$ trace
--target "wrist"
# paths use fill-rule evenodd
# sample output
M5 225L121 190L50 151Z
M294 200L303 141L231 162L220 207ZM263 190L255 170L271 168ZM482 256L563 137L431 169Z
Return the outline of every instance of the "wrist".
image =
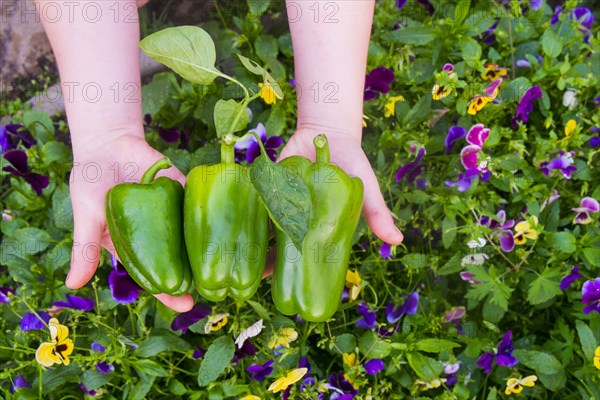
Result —
M71 134L72 141L73 157L74 160L92 160L105 158L109 157L116 149L130 149L133 144L142 142L146 143L143 128L135 129L128 127L115 128L114 126L103 129L95 129L79 135Z

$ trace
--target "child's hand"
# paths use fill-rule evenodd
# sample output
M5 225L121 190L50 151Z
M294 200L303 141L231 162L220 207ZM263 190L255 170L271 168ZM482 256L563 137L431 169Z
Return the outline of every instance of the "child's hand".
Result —
M138 182L147 168L164 155L150 147L140 135L120 135L113 140L87 151L81 149L76 153L70 181L70 189L74 218L74 239L70 271L66 280L67 287L74 289L84 286L93 276L98 266L100 255L100 246L105 248L114 255L116 255L107 227L105 211L105 198L108 190L120 182ZM193 305L193 298L188 294L176 298L163 293L155 296L168 307L180 312L190 310ZM184 186L186 177L174 167L162 174L178 181Z
M395 225L391 213L385 203L376 177L359 141L360 134L352 135L325 130L321 131L305 128L301 128L296 131L281 153L280 160L296 154L315 160L315 152L312 138L321 133L325 133L328 139L331 155L331 162L337 165L350 175L356 176L362 179L364 186L364 196L363 213L369 226L375 235L385 242L392 244L400 244L403 239L403 235Z

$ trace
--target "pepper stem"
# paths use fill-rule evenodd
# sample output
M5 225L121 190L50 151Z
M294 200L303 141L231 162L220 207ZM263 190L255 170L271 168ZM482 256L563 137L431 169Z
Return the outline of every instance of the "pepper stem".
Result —
M236 141L234 136L231 134L227 134L222 137L221 150L221 163L230 164L235 163L235 153L234 146Z
M157 173L161 170L170 168L173 164L169 158L165 157L160 159L151 166L143 175L140 181L141 184L148 184L152 183L155 178Z
M315 137L313 141L314 145L316 149L316 161L323 163L330 163L330 153L327 138L325 134L320 134Z

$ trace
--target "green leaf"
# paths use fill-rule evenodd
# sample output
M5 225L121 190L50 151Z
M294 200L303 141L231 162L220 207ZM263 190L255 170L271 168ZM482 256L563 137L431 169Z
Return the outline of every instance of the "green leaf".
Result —
M583 351L587 359L593 359L595 350L597 346L597 342L592 330L591 330L587 324L580 320L576 320L576 327Z
M524 365L535 370L538 374L554 374L560 372L562 368L562 366L558 359L553 355L545 352L520 349L516 349L513 353L516 358Z
M44 163L48 165L55 162L70 165L71 152L64 143L56 141L50 141L45 143L42 149L42 156Z
M592 248L590 247L588 248L584 248L583 251L583 255L589 263L593 265L597 263L600 258L600 249L596 248Z
M113 373L105 374L99 371L95 370L87 370L83 373L82 380L83 384L85 385L88 390L95 390L108 383L116 375Z
M421 26L415 26L402 29L398 29L391 32L386 33L381 36L384 41L390 41L405 44L421 46L432 42L436 38L432 28Z
M392 348L390 344L376 336L374 333L369 331L364 334L359 340L358 347L359 345L359 350L363 355L369 359L378 358L383 358L390 354Z
M560 282L561 273L559 270L546 267L544 271L532 281L529 287L528 297L528 301L533 305L539 304L547 301L562 293L559 286Z
M31 131L36 139L44 143L52 139L54 135L54 129L52 121L49 115L44 111L37 109L32 110L28 110L23 113L23 124L27 129Z
M302 253L302 245L308 229L308 225L312 210L312 203L309 190L300 174L293 174L287 169L278 164L270 162L263 153L252 164L250 168L250 174L253 184L260 196L274 224L290 238L298 250Z
M188 392L188 391L184 384L180 382L180 381L176 379L172 379L169 383L168 390L169 388L169 392L177 396L181 396Z
M163 72L155 75L154 76L152 81L142 87L142 109L144 115L149 114L152 116L156 115L162 108L173 96L176 91L175 90L176 80L174 83L175 75L171 72Z
M45 231L37 228L27 227L18 230L14 232L13 237L15 239L19 242L21 251L23 255L33 255L45 250L53 240L49 234Z
M462 262L461 264L462 257L462 253L456 253L437 271L437 275L448 275L459 272L463 269Z
M508 310L508 301L514 289L510 288L501 280L495 277L495 269L493 266L489 268L490 274L481 266L471 265L466 269L473 274L473 280L481 282L482 283L470 285L466 298L471 300L480 301L489 295L491 296L491 301L506 311Z
M335 344L340 351L344 353L353 353L357 345L356 339L354 335L350 333L345 333L336 336L334 340Z
M260 75L262 76L266 71L264 68L254 61L246 57L239 54L237 54L238 57L242 63L243 66L250 72L256 75Z
M407 353L406 358L409 364L418 377L424 381L429 382L439 377L443 369L443 364L439 361L425 356L419 353L414 352L412 353Z
M456 237L456 220L454 216L446 215L442 222L442 241L444 248L449 249L454 242Z
M193 26L180 26L165 29L148 36L140 42L140 46L146 55L166 65L185 79L192 82L202 84L211 84L216 77L222 75L215 67L216 55L214 42L208 33L199 27Z
M163 151L163 154L168 157L173 163L184 175L188 174L191 168L191 164L192 154L188 151L183 149L169 148Z
M565 387L566 381L566 377L565 372L562 370L557 373L548 375L549 374L545 374L539 373L538 376L540 380L544 387L552 391L556 391Z
M266 131L272 136L281 136L284 132L286 116L284 107L272 106L270 113L265 125Z
M465 20L469 13L470 6L471 0L460 0L456 7L454 11L454 17L455 25L457 26L461 25L464 20Z
M252 307L259 317L268 322L271 318L268 311L265 309L263 305L258 302L251 300L247 300L246 302Z
M277 58L278 50L277 40L273 36L267 35L262 35L256 39L255 44L256 53L260 59L266 63L271 59Z
M214 120L216 129L217 137L221 138L224 135L228 133L233 133L244 129L248 124L249 115L243 102L239 103L232 99L228 100L218 100L214 109ZM239 118L233 127L232 125L239 114Z
M485 400L497 400L497 390L494 386L494 388L492 388L488 394L487 399Z
M56 271L67 266L71 260L72 239L68 238L61 241L48 252L44 254L43 263L49 270Z
M460 39L459 44L463 58L468 66L476 68L480 60L482 55L482 51L481 47L477 41L470 37L464 37Z
M561 38L556 35L553 31L549 30L545 30L545 31L541 37L540 41L542 49L545 54L552 59L556 59L560 55L562 51L562 42Z
M137 357L144 358L154 357L157 354L167 351L171 351L184 352L184 353L192 348L190 344L186 341L173 334L169 333L164 335L156 336L152 336L142 342L138 348L134 353Z
M460 345L452 341L443 339L438 339L432 338L430 339L425 339L417 342L415 346L417 350L432 353L439 353L443 351L452 350L453 348L460 347Z
M217 379L225 370L230 363L235 351L233 340L228 336L221 336L215 340L209 347L201 364L198 373L198 384L201 386L206 386Z
M75 364L71 364L67 366L61 365L60 368L55 368L44 370L42 377L42 386L45 392L46 393L50 393L69 382L76 382L80 380L81 368ZM31 387L39 387L39 380L36 378Z
M198 165L214 165L220 163L220 145L216 144L209 144L204 146L197 149L193 154L190 161L190 170Z
M577 250L576 239L573 235L568 232L559 232L555 233L547 234L547 239L548 247L559 252L569 254L573 253Z
M140 372L147 375L154 376L164 377L169 376L168 372L161 366L156 362L149 359L141 359L133 362L132 364L135 369Z
M270 4L270 0L247 0L248 7L250 13L256 16L260 16L266 12Z
M427 267L430 265L430 260L428 254L414 253L409 253L402 257L401 260L402 263L409 268L415 269L419 269Z
M152 378L146 380L140 379L132 388L127 397L127 400L142 400L146 399L146 396L151 389L152 389L155 378L151 377Z
M61 182L56 188L52 196L52 209L55 225L60 228L70 231L73 229L73 213L69 189L67 185Z

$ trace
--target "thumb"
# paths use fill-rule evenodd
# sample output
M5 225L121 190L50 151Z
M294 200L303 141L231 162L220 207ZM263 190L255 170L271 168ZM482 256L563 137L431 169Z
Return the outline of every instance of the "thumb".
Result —
M69 273L66 279L66 286L70 289L77 289L85 285L93 276L98 266L101 252L102 224L98 219L89 213L83 216L78 213L74 213L74 236L70 268Z

